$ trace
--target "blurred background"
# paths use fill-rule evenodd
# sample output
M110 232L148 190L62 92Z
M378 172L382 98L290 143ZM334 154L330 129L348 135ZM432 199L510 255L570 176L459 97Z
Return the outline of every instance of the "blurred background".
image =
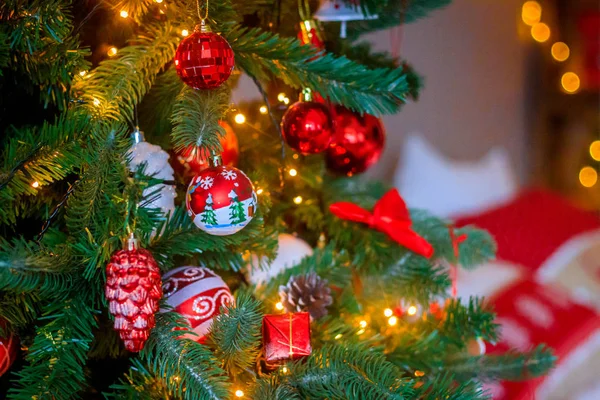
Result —
M547 0L533 1L511 0L454 0L449 6L424 19L399 29L382 31L366 37L378 50L389 51L409 61L425 79L425 88L418 102L406 105L400 114L384 117L388 140L382 159L368 172L369 176L400 184L403 168L428 169L427 159L415 160L408 166L401 155L415 153L405 148L411 136L415 135L449 166L470 167L474 173L484 165L491 150L518 188L542 185L560 192L586 209L600 209L600 186L597 182L600 153L600 100L600 3L595 0ZM235 96L240 101L259 96L251 82L243 80ZM431 182L431 197L439 193L437 182Z

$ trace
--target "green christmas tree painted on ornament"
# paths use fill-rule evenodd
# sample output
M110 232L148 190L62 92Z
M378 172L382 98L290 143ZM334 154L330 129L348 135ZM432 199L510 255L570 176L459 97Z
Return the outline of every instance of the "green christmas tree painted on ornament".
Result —
M246 216L244 211L244 207L243 203L239 199L237 193L233 190L229 193L229 197L233 200L230 206L230 224L239 224L246 221Z
M212 195L210 194L209 193L204 210L201 215L201 222L205 224L213 226L217 225L216 214L214 210L212 205L213 203Z

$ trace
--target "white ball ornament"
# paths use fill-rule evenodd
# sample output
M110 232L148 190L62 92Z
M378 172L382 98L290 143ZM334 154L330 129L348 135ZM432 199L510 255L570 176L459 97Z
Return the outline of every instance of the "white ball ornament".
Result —
M151 144L143 140L143 133L137 129L131 135L134 142L129 152L130 157L129 168L131 171L135 171L145 163L146 165L144 173L155 178L170 181L174 181L174 171L169 162L169 155L160 146ZM144 205L147 208L160 208L164 215L170 212L172 214L175 208L175 203L176 191L173 185L160 184L148 188L143 191L144 196L148 196L152 195L152 201Z
M219 313L222 306L233 304L234 299L229 288L222 278L208 268L192 266L183 266L172 270L163 275L163 295L167 304L184 317L189 322L191 329L197 336L188 334L181 337L188 338L201 343L205 340L214 319ZM160 312L166 312L170 310L161 309Z
M290 234L283 233L278 236L278 248L276 258L269 264L268 269L260 269L257 257L253 257L252 264L248 266L248 280L253 284L258 286L267 283L269 280L285 270L298 264L303 258L313 254L313 250L308 243L301 239ZM264 265L266 262L266 256L263 260Z

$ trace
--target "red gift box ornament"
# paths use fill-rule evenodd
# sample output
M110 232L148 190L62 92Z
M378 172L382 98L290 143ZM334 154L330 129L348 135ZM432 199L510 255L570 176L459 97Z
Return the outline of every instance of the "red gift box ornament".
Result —
M432 256L434 251L432 245L425 239L411 229L412 224L408 210L405 203L396 189L391 189L376 203L372 213L361 207L349 202L337 202L330 205L330 211L339 218L351 221L367 224L371 228L382 232L401 245L416 253L428 258Z
M312 350L310 342L310 317L308 312L293 313L274 315L265 315L263 319L262 333L266 363L273 365L286 360L295 359L302 357L309 356Z

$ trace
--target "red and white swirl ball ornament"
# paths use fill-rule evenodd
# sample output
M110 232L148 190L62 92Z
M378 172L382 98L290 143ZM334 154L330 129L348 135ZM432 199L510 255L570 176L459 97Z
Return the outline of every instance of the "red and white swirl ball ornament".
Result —
M182 337L200 342L204 341L212 324L213 320L220 312L221 307L233 303L234 299L229 288L220 276L206 267L184 266L172 270L163 275L163 291L166 302L175 311L183 316L189 322L191 329L198 336L186 335ZM168 311L161 309L161 313Z
M236 168L218 165L204 170L192 179L188 188L186 199L187 210L195 225L207 233L218 236L231 235L243 229L253 218L257 209L257 196L251 181L242 171Z
M6 335L7 336L0 336L0 377L5 373L6 373L14 361L17 355L19 345L18 344L18 339L11 332L7 332L6 325L1 319L0 321L0 325L3 329Z

